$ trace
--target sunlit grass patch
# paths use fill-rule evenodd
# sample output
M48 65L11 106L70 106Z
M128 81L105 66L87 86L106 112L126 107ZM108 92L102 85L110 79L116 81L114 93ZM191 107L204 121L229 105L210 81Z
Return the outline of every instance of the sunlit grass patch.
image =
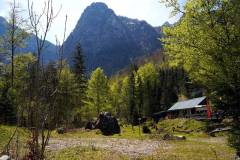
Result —
M14 137L13 137L9 146L10 150L10 152L16 152L17 136L18 134L18 143L19 147L17 148L20 148L19 152L22 157L26 152L26 144L27 140L29 137L29 131L28 133L27 129L22 128L18 128L18 133L16 133ZM8 143L11 137L14 133L16 129L16 126L14 126L0 125L0 153L4 151L5 149L5 147Z
M53 138L108 138L110 137L115 138L119 138L136 139L144 139L149 138L149 135L142 132L142 128L138 126L125 125L124 127L121 127L121 133L119 134L115 134L111 136L106 136L102 135L101 131L97 129L96 130L92 130L78 129L70 130L63 134L59 134L55 131L53 131L51 135L52 135Z
M190 160L188 159L195 160L229 160L233 158L234 156L235 150L229 147L228 147L226 143L216 143L195 141L191 141L187 140L188 141L175 141L169 142L173 147L165 152L164 155L165 156L169 158L169 159L174 158L181 160ZM161 155L158 156L161 157Z
M90 147L77 147L73 148L70 148L62 150L61 151L48 153L47 158L47 159L52 160L127 160L128 158L128 157L108 150L104 150Z
M208 136L207 132L206 134L207 122L199 121L192 119L179 118L175 119L169 119L160 121L157 125L158 129L163 131L158 134L172 133L170 134L181 135L188 137L208 137Z

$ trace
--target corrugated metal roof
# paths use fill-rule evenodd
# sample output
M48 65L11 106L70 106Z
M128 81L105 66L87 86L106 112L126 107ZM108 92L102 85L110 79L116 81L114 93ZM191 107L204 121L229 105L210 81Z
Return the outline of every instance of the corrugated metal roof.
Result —
M169 109L168 109L169 111L176 110L186 109L195 108L202 107L198 105L202 102L202 101L206 99L205 95L204 97L201 97L188 100L184 101L181 101L176 103Z

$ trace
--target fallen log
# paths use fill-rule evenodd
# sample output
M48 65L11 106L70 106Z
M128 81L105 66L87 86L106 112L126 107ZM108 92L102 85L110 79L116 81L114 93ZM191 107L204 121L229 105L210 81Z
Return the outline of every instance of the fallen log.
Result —
M186 137L184 136L178 135L166 134L163 136L163 140L186 140Z
M194 131L192 130L181 130L175 129L176 132L185 133L189 134Z
M213 136L214 136L215 132L216 133L222 132L229 131L233 128L229 127L224 127L226 128L217 128L210 132L208 133Z

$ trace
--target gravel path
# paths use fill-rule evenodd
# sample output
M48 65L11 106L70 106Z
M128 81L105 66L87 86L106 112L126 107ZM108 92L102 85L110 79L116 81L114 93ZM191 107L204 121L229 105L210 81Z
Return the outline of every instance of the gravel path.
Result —
M155 149L161 148L162 150L169 149L171 146L163 141L143 140L132 140L128 139L108 138L79 138L75 139L69 138L65 138L67 139L51 139L49 143L49 146L47 146L47 150L52 151L56 151L67 148L72 147L93 147L97 148L110 150L116 152L127 155L131 157L136 157L144 155L152 155L157 150Z

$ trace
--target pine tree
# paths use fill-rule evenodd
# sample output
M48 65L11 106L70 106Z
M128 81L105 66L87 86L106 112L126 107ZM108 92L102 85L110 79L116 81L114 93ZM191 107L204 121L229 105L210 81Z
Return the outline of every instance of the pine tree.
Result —
M131 63L130 67L129 84L129 106L130 120L132 124L137 124L138 122L139 114L136 103L136 91L135 78L136 74L135 76L137 70L137 66L135 64Z
M4 88L1 88L0 97L0 123L11 124L17 123L16 122L16 112L13 106L12 102L10 98L9 93L10 86L8 85L4 85Z
M142 80L138 73L137 73L135 77L135 88L136 92L135 90L136 98L136 103L138 110L139 117L142 117L143 115L144 110L143 112L144 97L143 95L144 91Z
M86 70L84 63L84 61L83 52L80 44L79 42L76 46L75 50L73 56L74 54L73 61L73 72L75 76L76 84L77 98L76 100L78 105L81 107L84 105L84 100L86 96L87 83L85 74Z

